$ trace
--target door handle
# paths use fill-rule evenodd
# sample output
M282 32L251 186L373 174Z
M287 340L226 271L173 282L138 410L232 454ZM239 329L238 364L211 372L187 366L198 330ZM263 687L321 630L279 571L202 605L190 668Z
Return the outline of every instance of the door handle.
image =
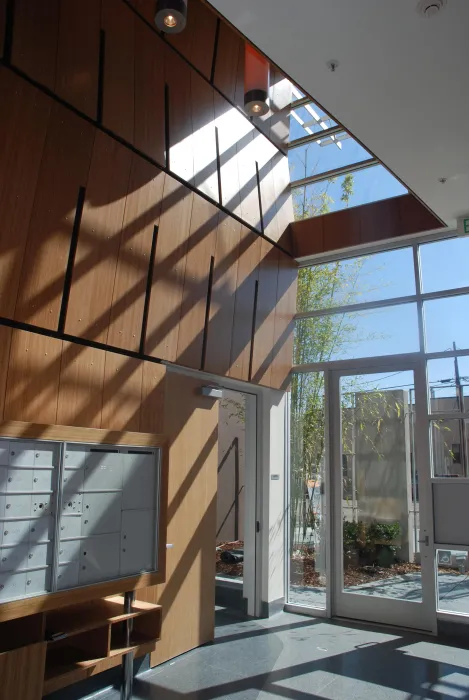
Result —
M424 544L425 546L429 546L429 536L427 535L423 538L425 539L420 539L418 540L419 544Z

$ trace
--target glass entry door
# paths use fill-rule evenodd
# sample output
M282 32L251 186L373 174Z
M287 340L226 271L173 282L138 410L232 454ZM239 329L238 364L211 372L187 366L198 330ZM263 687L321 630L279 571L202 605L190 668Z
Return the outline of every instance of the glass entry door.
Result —
M426 396L425 375L420 365L379 365L375 368L331 371L331 477L333 493L333 570L332 613L338 616L433 631L436 625L436 617L429 460L425 408Z

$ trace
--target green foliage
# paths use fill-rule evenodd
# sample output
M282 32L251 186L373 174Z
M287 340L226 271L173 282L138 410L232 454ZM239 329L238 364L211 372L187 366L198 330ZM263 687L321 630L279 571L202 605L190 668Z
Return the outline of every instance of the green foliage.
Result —
M343 525L343 548L345 553L350 552L352 550L357 550L363 554L368 553L375 550L377 545L384 545L390 547L394 552L396 549L395 544L401 534L401 526L399 522L384 523L376 521L368 523L361 521L352 522L344 520Z
M345 203L346 209L349 205L350 200L353 196L354 192L354 178L353 174L349 173L344 178L341 184L342 192L341 201Z

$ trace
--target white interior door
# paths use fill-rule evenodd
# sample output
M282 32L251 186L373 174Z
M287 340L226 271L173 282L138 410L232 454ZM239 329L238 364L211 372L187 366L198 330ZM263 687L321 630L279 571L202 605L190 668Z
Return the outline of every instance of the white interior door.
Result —
M425 370L419 363L378 364L374 367L331 371L331 472L333 493L333 557L332 614L339 616L430 631L436 630L435 580L434 570L432 513L426 399Z

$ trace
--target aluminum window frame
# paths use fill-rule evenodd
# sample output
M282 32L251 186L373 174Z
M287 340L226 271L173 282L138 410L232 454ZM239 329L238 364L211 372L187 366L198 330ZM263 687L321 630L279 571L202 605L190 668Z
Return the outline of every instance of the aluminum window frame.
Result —
M420 246L424 244L458 237L458 233L452 229L421 234L413 234L403 240L385 241L375 245L367 245L307 257L300 261L300 268L355 258L369 254L404 248L412 248L416 294L389 299L315 310L296 314L294 320L355 311L362 311L406 303L416 303L418 316L419 350L412 353L394 354L382 356L309 363L293 366L291 374L325 371L325 384L335 370L352 370L358 372L362 369L373 367L378 371L380 367L389 367L393 362L414 364L415 368L426 380L426 405L423 401L424 411L422 420L428 427L427 435L421 437L428 455L429 480L430 484L447 478L433 476L431 457L431 423L436 419L469 419L469 412L463 411L440 414L433 414L430 409L430 389L428 379L427 360L469 356L469 348L431 352L426 352L424 302L429 300L459 296L469 293L469 287L462 287L434 292L423 292ZM312 607L299 606L287 600L286 610L317 617L330 617L334 574L330 568L330 557L326 583L326 610ZM438 569L436 565L434 579L437 620L449 620L469 623L469 614L455 613L438 610ZM331 448L332 438L330 434L330 417L327 413L326 420L327 427L325 449L326 479L330 485ZM432 537L432 556L436 559L438 549L469 550L469 546L444 545L434 542ZM285 554L287 562L289 555L289 539L287 536ZM328 499L329 513L332 513L329 502L330 493ZM469 477L458 477L466 482ZM328 546L332 547L331 541Z

